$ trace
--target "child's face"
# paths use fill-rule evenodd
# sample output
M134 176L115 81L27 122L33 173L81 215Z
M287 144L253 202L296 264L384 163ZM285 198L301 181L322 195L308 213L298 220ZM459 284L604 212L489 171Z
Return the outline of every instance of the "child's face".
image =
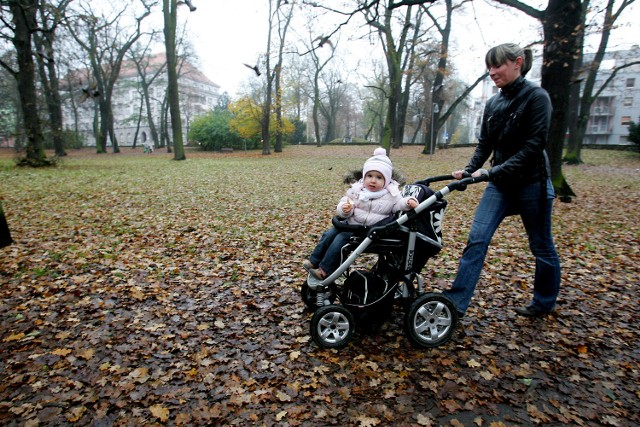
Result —
M370 191L379 191L384 188L385 180L384 176L378 171L371 170L367 172L364 178L364 187Z

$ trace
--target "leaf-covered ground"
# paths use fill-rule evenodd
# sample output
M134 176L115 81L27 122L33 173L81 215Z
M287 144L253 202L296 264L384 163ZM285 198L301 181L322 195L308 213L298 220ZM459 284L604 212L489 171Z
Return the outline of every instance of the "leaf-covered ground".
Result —
M569 205L556 201L554 216L555 237L563 268L563 286L556 314L542 321L517 318L511 308L529 302L533 262L518 218L509 218L498 231L471 309L451 343L426 352L413 349L403 334L401 310L376 333L360 334L343 350L320 350L308 334L310 313L305 311L297 290L304 279L301 263L329 222L336 202L343 192L342 175L361 166L374 147L287 147L284 153L265 156L255 153L210 154L188 153L188 161L176 162L168 154L131 152L97 155L88 151L72 152L56 169L15 169L10 151L0 151L0 193L15 244L0 250L0 425L66 425L125 426L143 425L466 426L580 425L630 426L640 424L639 180L640 155L626 152L585 151L585 165L563 169L578 197ZM448 287L454 274L483 185L450 195L444 228L445 248L422 272L425 280L436 292ZM391 152L395 165L411 180L442 174L467 163L471 149L440 150L433 158L408 147Z

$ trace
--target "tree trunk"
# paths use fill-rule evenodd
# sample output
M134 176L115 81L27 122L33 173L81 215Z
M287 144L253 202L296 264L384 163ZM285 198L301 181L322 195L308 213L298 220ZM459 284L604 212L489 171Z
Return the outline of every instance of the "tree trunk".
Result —
M568 121L569 100L575 60L576 56L577 36L575 29L581 26L582 6L579 0L550 0L542 21L544 33L544 47L541 86L546 89L550 96L554 112L551 122L547 147L551 166L551 178L556 192L562 200L568 200L575 195L563 176L562 169L562 158Z
M32 166L44 166L48 164L44 150L44 142L37 107L37 94L35 84L35 69L31 47L32 39L31 35L36 26L36 14L38 7L38 0L25 0L21 2L10 2L9 4L13 19L14 29L14 36L12 41L16 51L18 67L17 80L21 107L23 114L24 129L27 141L25 164Z
M176 42L175 40L177 20L177 4L176 0L163 0L164 24L165 43L167 60L168 84L168 97L171 120L174 152L174 160L186 160L184 149L182 130L182 124L180 112L177 70Z

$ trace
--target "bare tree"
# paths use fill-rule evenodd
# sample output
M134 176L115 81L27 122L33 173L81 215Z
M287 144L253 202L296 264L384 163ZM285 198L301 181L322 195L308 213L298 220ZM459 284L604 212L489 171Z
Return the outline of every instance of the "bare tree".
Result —
M168 85L168 102L170 110L175 160L186 160L184 149L178 85L178 70L176 46L177 9L180 4L187 5L192 13L197 9L192 4L190 0L179 1L175 0L163 0L164 30L167 61Z
M547 148L551 165L551 178L556 192L562 200L568 200L575 195L566 180L562 172L562 156L566 131L568 123L570 93L575 61L578 56L578 30L583 24L583 3L579 0L549 0L546 9L538 9L516 0L494 0L495 2L510 6L540 21L544 32L543 63L541 74L541 86L546 89L550 96L553 108L552 117Z
M141 25L143 20L150 15L152 3L147 3L148 0L139 0L143 10L134 19L134 29L129 31L124 28L125 24L123 16L128 7L134 7L133 3L127 5L110 16L100 16L92 11L90 4L86 3L81 5L82 11L76 16L69 17L69 22L75 22L67 27L74 38L88 56L91 69L91 81L79 81L75 83L82 85L82 90L97 101L100 113L99 120L99 129L96 133L96 148L98 153L106 153L107 137L111 140L114 154L120 151L114 128L114 116L112 106L112 98L115 85L117 81L124 58L130 48L142 35Z
M146 120L149 127L154 148L159 148L160 144L157 127L153 115L153 110L151 106L151 99L150 88L158 77L165 72L166 64L166 60L159 64L151 64L150 50L150 45L153 41L153 37L150 37L146 46L132 49L130 53L130 57L135 66L138 73L142 102L144 103L146 112Z
M40 26L41 31L34 33L33 40L35 45L38 70L48 110L49 120L54 149L56 156L65 156L63 129L62 106L62 99L60 94L59 83L55 58L54 42L56 37L56 31L62 21L65 9L72 0L61 0L54 4L48 4L44 0L39 10Z
M398 103L401 99L403 71L403 55L409 32L412 26L412 6L406 8L399 37L395 39L393 32L393 10L391 7L394 1L390 0L380 15L378 8L371 8L363 9L363 13L368 24L377 30L381 40L387 64L389 80L387 116L385 120L385 128L380 145L388 149L392 145L397 148L401 142L396 140L398 125Z
M283 3L279 2L276 10L278 30L278 53L277 62L274 70L275 92L276 121L277 125L276 142L274 148L275 153L282 152L283 138L282 103L282 91L281 84L285 41L287 34L293 15L293 4L285 8Z
M2 37L9 40L14 45L17 61L17 70L5 60L0 59L0 65L8 71L17 81L24 128L26 135L26 157L20 160L18 164L38 167L50 165L50 161L46 159L43 134L38 112L35 78L35 65L32 50L32 35L37 29L37 14L39 6L38 0L24 0L20 2L1 0L0 5L0 18L8 31L2 31Z
M330 42L322 37L316 39L310 32L309 51L313 68L313 73L310 78L313 90L312 101L312 118L314 125L314 131L317 146L322 146L322 140L320 130L321 128L319 119L320 115L321 105L320 86L321 76L324 69L331 61L334 58L335 52L339 44L339 41ZM326 57L321 58L320 52L330 52ZM318 41L322 42L322 45L318 44L315 49L313 46Z

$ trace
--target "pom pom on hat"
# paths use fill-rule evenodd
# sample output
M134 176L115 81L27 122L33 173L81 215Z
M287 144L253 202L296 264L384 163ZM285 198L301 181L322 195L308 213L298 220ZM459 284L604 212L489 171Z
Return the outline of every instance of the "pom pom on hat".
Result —
M386 149L379 147L374 150L374 156L369 158L365 163L362 171L363 173L363 178L366 176L367 172L374 170L380 172L384 177L385 181L384 188L388 186L391 181L393 169L392 162L386 154Z

